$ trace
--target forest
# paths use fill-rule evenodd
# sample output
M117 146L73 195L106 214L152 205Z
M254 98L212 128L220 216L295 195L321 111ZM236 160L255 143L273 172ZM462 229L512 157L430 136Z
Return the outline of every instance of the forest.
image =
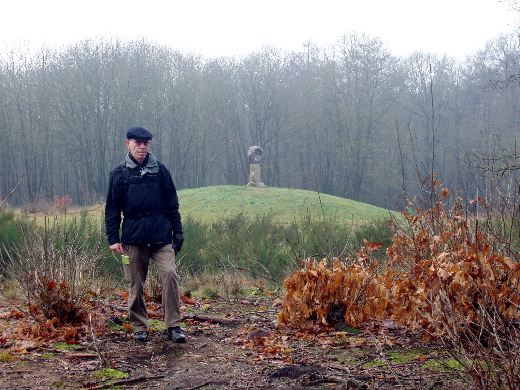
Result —
M514 186L520 113L520 50L517 31L490 40L486 47L461 61L418 51L404 59L387 51L380 38L354 33L342 36L331 47L319 47L310 41L299 52L285 52L269 46L243 57L204 58L199 55L179 52L146 40L91 39L58 50L17 48L0 55L0 198L4 199L16 187L16 195L9 198L10 205L31 205L33 209L66 197L79 206L104 202L110 170L125 157L125 129L135 125L145 126L155 135L149 150L169 167L178 190L217 185L246 185L249 173L248 148L254 145L263 147L262 180L267 186L313 190L392 209L420 190L422 180L433 175L445 186L468 200L479 196L491 201L502 193L500 185ZM496 185L506 172L508 181Z

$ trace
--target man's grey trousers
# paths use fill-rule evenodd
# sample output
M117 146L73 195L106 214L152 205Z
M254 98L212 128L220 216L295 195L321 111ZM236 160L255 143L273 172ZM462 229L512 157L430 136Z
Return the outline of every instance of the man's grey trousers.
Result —
M175 258L175 254L171 244L154 249L138 246L123 244L124 254L128 256L130 260L130 264L123 264L125 278L129 285L129 301L128 305L130 322L135 332L148 330L148 318L145 301L144 287L148 272L150 259L154 261L157 269L162 288L162 302L165 318L165 324L167 328L171 327L180 326L181 321L180 308L180 299L178 283L178 277L176 273Z

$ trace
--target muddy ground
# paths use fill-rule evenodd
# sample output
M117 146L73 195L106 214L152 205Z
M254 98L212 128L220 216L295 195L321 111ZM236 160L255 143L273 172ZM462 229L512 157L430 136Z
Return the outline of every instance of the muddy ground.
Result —
M467 387L433 358L429 347L419 337L388 323L371 324L359 333L352 329L338 329L319 335L303 335L293 331L281 332L274 329L278 310L274 297L263 296L246 299L232 299L196 300L184 305L184 328L188 338L186 344L173 344L167 340L165 330L157 326L147 343L136 343L124 326L124 301L111 301L98 313L108 325L103 333L94 332L78 341L77 348L59 348L52 339L39 339L38 343L27 343L26 351L20 354L20 333L13 330L22 319L16 317L6 306L2 306L2 334L0 340L0 390L46 389L205 389L407 389L462 389ZM160 319L160 315L151 307L150 316Z

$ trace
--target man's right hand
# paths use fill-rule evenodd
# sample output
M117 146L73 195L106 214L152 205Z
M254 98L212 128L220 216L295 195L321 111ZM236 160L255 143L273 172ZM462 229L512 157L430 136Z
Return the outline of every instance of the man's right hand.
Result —
M121 243L117 243L110 245L110 249L115 252L119 254L123 254L123 248Z

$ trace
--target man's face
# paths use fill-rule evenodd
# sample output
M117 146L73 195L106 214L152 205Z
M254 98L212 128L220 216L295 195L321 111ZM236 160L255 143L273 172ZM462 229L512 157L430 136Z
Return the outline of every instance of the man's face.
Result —
M146 157L148 153L148 148L151 140L141 140L127 139L126 142L128 148L132 156L138 163L142 163Z

